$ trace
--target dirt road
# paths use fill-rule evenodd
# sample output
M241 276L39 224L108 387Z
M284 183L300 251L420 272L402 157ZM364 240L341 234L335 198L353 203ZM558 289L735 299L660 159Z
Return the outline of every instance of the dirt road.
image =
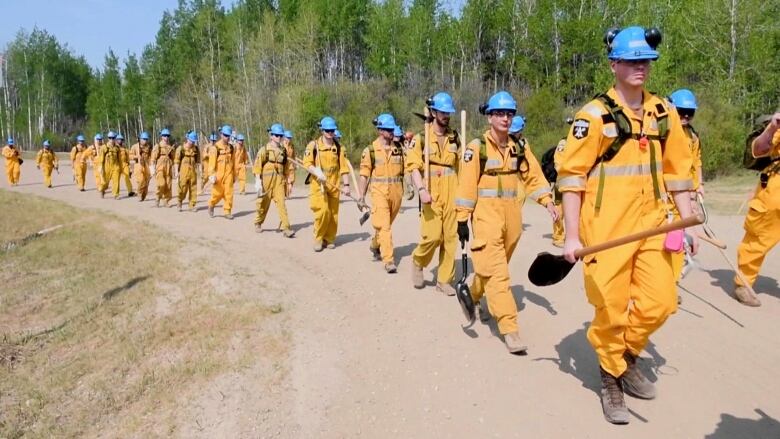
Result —
M593 310L586 301L578 266L560 285L544 288L532 287L525 274L536 252L553 249L549 241L550 223L543 208L527 203L524 216L525 233L510 265L513 289L520 311L519 321L530 348L527 356L509 356L492 325L476 324L472 330L464 330L457 300L438 295L432 286L420 291L411 287L410 275L411 255L418 237L417 201L406 203L393 228L399 274L386 275L380 262L372 262L367 244L373 229L357 225L358 211L351 202L342 202L337 248L314 254L307 188L296 188L287 208L298 236L290 241L274 230L279 222L273 207L262 234L253 232L254 195L237 196L233 221L207 217L204 196L200 196L198 213L153 208L154 201L139 203L137 198L101 199L91 186L82 194L71 182L70 168L62 162L52 190L42 187L40 173L27 161L22 170L22 185L12 190L45 196L86 208L97 208L142 221L184 237L202 240L205 246L230 245L236 258L250 261L257 282L284 291L283 305L294 344L285 379L265 395L241 398L241 391L253 377L251 371L215 381L203 391L200 425L211 425L211 429L182 428L189 434L207 437L415 437L484 437L659 438L780 438L780 382L776 375L780 358L777 336L780 332L780 267L777 250L769 257L756 287L764 306L757 309L746 308L729 297L732 273L714 247L704 247L698 259L703 270L691 272L682 282L683 305L655 336L641 360L644 369L657 378L659 397L652 402L626 398L633 415L630 426L616 427L604 422L598 398L598 365L584 334ZM731 258L742 235L742 217L711 217L710 226L728 245ZM257 399L266 399L262 410L255 404Z

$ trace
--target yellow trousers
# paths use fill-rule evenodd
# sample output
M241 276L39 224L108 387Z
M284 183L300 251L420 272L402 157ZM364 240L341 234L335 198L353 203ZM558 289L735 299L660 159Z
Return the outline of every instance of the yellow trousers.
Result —
M561 245L564 243L565 235L564 225L563 210L560 202L556 202L555 207L559 215L557 220L553 222L552 239L553 243Z
M239 186L239 193L243 195L246 191L246 184L247 174L245 165L241 165L236 168L237 175L237 179Z
M334 243L336 237L338 226L339 198L339 193L326 190L323 195L316 186L320 186L315 182L311 182L315 185L316 191L312 190L310 198L310 207L314 214L314 238L315 242L328 243Z
M211 189L211 197L208 204L212 208L221 201L224 200L223 211L227 214L231 213L233 201L233 187L234 185L232 173L222 173L218 170L216 174L216 180Z
M290 224L285 201L285 196L286 182L281 175L275 174L271 177L262 177L265 190L264 195L256 200L256 207L257 209L254 224L259 226L263 224L269 210L271 201L273 200L277 208L281 224L282 230L290 230Z
M49 166L45 166L41 165L41 170L43 175L44 181L44 185L47 187L52 186L52 173L54 168Z
M471 289L471 294L476 304L485 294L490 313L496 320L499 331L502 335L518 331L517 316L517 306L511 290L508 264L516 247L522 232L522 212L516 198L504 199L479 198L472 216L473 237L471 248L475 275Z
M375 233L370 244L372 248L379 248L381 254L382 260L385 264L394 263L394 248L392 240L392 223L396 217L400 210L404 188L402 182L396 183L374 183L371 187L371 195L372 199L371 214L372 224L375 230Z
M100 189L101 193L105 193L110 183L112 189L112 193L114 197L119 197L119 186L121 170L120 166L116 165L117 166L108 166L103 169L103 174L101 180L101 184Z
M10 161L6 160L6 175L9 185L15 185L19 183L20 177L20 171L21 167L17 160Z
M157 201L165 201L166 203L172 199L172 170L170 162L158 163L155 171L156 193Z
M79 190L84 189L85 187L86 171L87 169L86 164L82 164L77 162L73 164L73 170L76 183Z
M148 187L150 178L149 174L148 167L140 164L135 164L133 173L137 188L139 197L143 201L146 197L148 193Z
M737 250L737 264L746 281L752 286L755 282L767 253L780 241L780 204L777 199L777 194L773 199L766 193L767 189L758 188L754 199L749 202L749 209L744 223L745 235ZM737 286L743 286L740 280L736 275L734 281ZM773 179L780 180L780 175L775 175Z
M432 178L431 184L432 190L432 204L422 204L421 231L421 238L412 255L415 265L423 268L429 265L437 250L439 251L439 262L437 274L437 281L441 283L451 283L454 277L455 269L455 260L458 243L457 230L457 222L454 201L454 196L457 185L457 179L454 175L441 178Z
M197 199L197 176L194 170L190 169L191 170L181 170L179 175L178 184L178 198L179 204L182 204L185 198L189 197L189 207L195 207Z
M128 164L126 164L121 166L121 176L124 181L128 194L133 192L133 188L130 176L130 168Z
M672 267L671 254L663 249L664 234L629 244L584 258L585 289L588 300L595 308L595 314L588 331L587 336L596 353L602 368L614 376L621 376L627 367L623 355L627 351L634 355L639 355L647 343L650 335L662 325L669 315L677 311L677 295Z
M102 172L98 172L98 170L101 166L100 162L96 160L93 160L93 169L94 179L95 177L96 190L100 191L103 184L103 174Z

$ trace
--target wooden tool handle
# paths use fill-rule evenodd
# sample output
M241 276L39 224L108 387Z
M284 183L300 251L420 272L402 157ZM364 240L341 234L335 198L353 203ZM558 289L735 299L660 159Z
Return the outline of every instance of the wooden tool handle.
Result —
M626 244L632 242L638 241L653 236L698 225L703 223L703 218L700 214L680 220L665 224L656 228L629 235L599 244L583 248L575 251L575 256L578 258Z
M460 153L460 158L458 161L458 167L459 165L458 172L459 172L462 165L462 159L465 154L466 144L466 111L462 109L461 114L461 127L460 140L461 144Z

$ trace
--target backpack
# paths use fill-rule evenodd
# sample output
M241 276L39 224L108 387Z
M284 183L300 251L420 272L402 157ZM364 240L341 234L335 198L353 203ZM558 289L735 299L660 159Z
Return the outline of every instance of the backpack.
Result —
M743 157L743 165L747 170L763 171L774 162L780 160L780 157L773 158L768 156L757 158L753 156L752 149L753 141L761 134L762 134L771 119L771 115L765 115L757 118L755 129L747 136Z
M557 179L557 171L555 167L554 158L558 145L552 147L545 151L541 157L540 163L543 173L545 177L549 183L554 183Z

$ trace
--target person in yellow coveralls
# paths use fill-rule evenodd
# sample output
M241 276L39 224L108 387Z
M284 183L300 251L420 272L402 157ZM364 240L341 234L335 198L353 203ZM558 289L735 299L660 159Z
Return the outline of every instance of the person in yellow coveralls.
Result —
M314 252L321 252L325 246L329 249L335 248L335 239L337 234L340 192L349 194L349 168L344 149L335 138L337 127L336 120L329 116L322 118L318 125L321 133L320 137L310 142L306 148L303 161L310 175L306 179L306 184L310 184L310 207L314 214ZM341 177L343 188L339 189L339 177ZM311 181L313 174L316 181Z
M128 197L134 197L135 193L133 189L131 178L131 173L129 151L127 147L124 143L124 137L121 133L117 133L116 142L119 148L120 154L120 180L124 181L128 193Z
M211 155L213 148L215 144L218 139L216 134L212 132L209 136L209 142L201 147L200 151L201 153L201 193L205 192L206 183L207 183L209 175L209 158Z
M93 137L93 142L87 149L86 154L87 158L91 160L94 177L97 191L99 191L103 184L103 176L100 161L100 150L103 148L104 140L102 133L98 133Z
M12 137L8 137L7 143L2 150L2 154L5 159L5 167L7 180L10 186L14 186L18 185L20 178L21 163L23 163L23 159L21 158L19 150L15 149L14 140Z
M293 187L295 182L296 172L297 167L293 161L296 157L295 149L292 142L293 136L292 131L288 130L284 131L283 145L286 151L290 168L285 190L285 197L288 198L291 196Z
M524 354L527 350L527 346L520 334L517 321L517 306L511 291L508 265L522 232L522 205L517 197L521 182L528 196L547 208L554 221L557 217L548 184L543 175L540 166L526 142L509 135L509 127L518 107L515 100L507 91L499 91L480 107L480 112L487 116L489 128L480 138L470 141L463 155L455 201L458 237L463 246L469 238L468 220L472 219L473 239L470 244L475 274L471 290L471 294L475 304L485 295L489 312L495 319L508 351L513 354Z
M681 216L685 219L693 214L690 201L692 155L679 116L666 101L646 91L643 86L650 73L650 62L657 59L661 34L657 29L633 26L620 30L610 28L605 37L610 65L616 84L607 92L597 96L577 112L565 145L557 180L563 199L565 227L564 257L571 263L576 262L575 251L586 245L593 245L661 226L666 220L666 192L672 193ZM597 355L600 366L602 408L606 421L615 424L629 423L629 412L625 404L624 393L643 399L653 399L656 395L655 385L646 378L636 362L651 336L677 308L676 291L670 254L665 248L663 234L583 257L584 286L588 300L595 308L595 314L586 335ZM698 251L698 241L693 234L692 254Z
M231 212L232 208L233 200L234 170L235 164L233 157L233 147L229 142L233 132L232 127L228 125L224 125L221 129L221 138L211 149L211 153L209 159L209 181L212 186L211 193L211 197L208 203L208 210L210 217L214 217L214 208L220 201L224 200L223 211L226 219L232 220L233 216Z
M421 239L413 252L412 282L414 287L420 289L424 287L423 269L429 265L438 250L437 291L449 296L455 295L455 291L451 284L454 277L457 246L457 225L454 200L457 187L457 174L460 151L459 133L449 127L451 115L456 111L451 95L440 91L427 100L432 120L429 134L430 142L430 193L423 179L425 163L424 136L414 135L408 143L407 150L406 173L410 178L419 195L422 208L420 226Z
M119 199L119 186L121 169L120 154L120 149L115 140L117 135L112 130L107 134L108 142L101 147L99 151L99 167L98 171L102 176L102 183L100 189L101 198L103 198L110 184L112 189L112 193L115 199Z
M171 134L169 128L165 128L160 131L160 141L153 147L151 155L151 163L155 178L156 186L156 207L160 207L161 201L166 208L172 198L173 157L175 150L174 146L170 142Z
M200 165L201 158L199 150L197 145L198 137L196 132L191 131L186 134L186 139L183 145L176 148L174 155L174 161L173 178L178 180L178 210L182 212L184 199L189 197L189 207L192 212L196 212L197 190L197 170Z
M370 243L370 250L375 260L382 260L386 273L396 273L397 269L394 258L394 249L392 239L392 223L400 210L403 191L404 157L403 146L394 140L394 132L397 127L394 117L388 113L382 113L372 121L378 132L378 137L367 147L363 151L361 156L359 192L361 200L365 197L369 182L371 182L371 218L375 233Z
M44 180L44 185L48 188L52 188L52 171L56 169L58 172L58 159L55 153L51 149L51 145L49 140L44 140L43 147L36 155L36 167L42 171Z
M135 179L139 197L139 202L143 202L146 198L148 193L148 187L151 176L150 163L152 148L148 141L150 137L148 132L142 132L139 137L139 142L133 145L130 150L129 154L133 167L133 174Z
M745 233L737 251L737 264L746 281L752 286L755 282L766 255L780 240L780 112L772 115L767 126L761 134L753 140L751 147L753 158L767 158L767 164L760 173L760 179L753 197L748 204L749 208L744 224ZM742 304L756 307L761 305L760 300L749 290L742 283L739 277L735 277L734 297Z
M236 179L239 185L239 194L243 196L246 192L246 168L249 163L248 154L244 144L245 142L245 138L243 134L237 134L235 138L236 142L234 148L234 156Z
M74 179L79 190L79 191L85 192L85 183L87 164L87 156L86 152L87 148L85 144L85 137L80 134L76 137L77 143L71 150L70 157Z
M282 143L285 132L281 124L275 123L268 130L270 141L260 149L253 165L253 171L255 178L255 186L257 193L255 225L255 231L261 234L263 224L266 218L272 199L276 204L284 237L291 238L295 235L291 228L285 202L285 193L289 175L292 171L291 163L285 147Z
M558 188L557 181L550 181L552 188L555 206L558 211L559 215L558 219L553 222L552 240L552 244L556 247L562 248L564 244L565 232L562 205L562 196ZM559 168L566 142L566 137L564 137L557 144L554 151L552 161L556 176ZM567 125L571 125L574 120L570 115L566 119ZM542 164L544 172L544 158L543 156Z

